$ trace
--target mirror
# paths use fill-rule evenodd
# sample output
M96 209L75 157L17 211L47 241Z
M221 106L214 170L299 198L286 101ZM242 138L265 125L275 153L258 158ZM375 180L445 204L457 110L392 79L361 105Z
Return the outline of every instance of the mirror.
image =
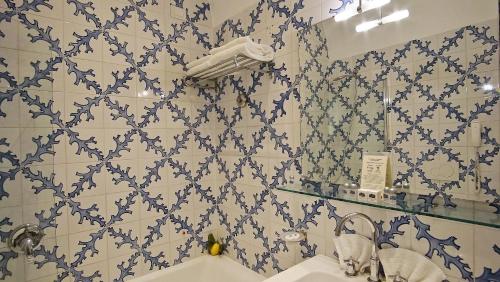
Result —
M446 203L453 206L453 199L482 200L497 208L500 201L497 191L500 177L500 152L499 144L500 120L498 78L498 0L474 0L367 0L351 2L344 9L332 10L332 17L307 28L299 33L299 49L301 113L302 179L333 184L359 183L362 157L365 152L389 152L394 183L408 183L411 193L442 197Z
M363 151L375 152L386 151L388 142L386 127L386 113L383 100L387 100L387 79L381 76L374 79L369 79L366 72L345 60L339 59L330 60L325 40L321 40L317 50L311 50L312 45L305 44L303 48L299 49L302 54L300 63L304 70L304 75L300 86L303 101L302 105L303 113L301 120L301 139L304 152L302 162L305 177L337 184L360 182L361 162ZM313 33L303 33L306 42L312 36L321 36L321 28L319 23L313 27Z

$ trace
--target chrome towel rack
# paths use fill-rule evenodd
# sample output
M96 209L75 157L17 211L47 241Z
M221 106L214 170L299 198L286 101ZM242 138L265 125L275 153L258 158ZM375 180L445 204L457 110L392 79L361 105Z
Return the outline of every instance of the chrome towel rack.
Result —
M207 69L202 70L187 77L188 85L193 86L207 88L215 88L217 79L231 74L241 70L246 70L263 72L270 73L274 64L272 61L268 62L259 61L240 54L239 54L232 57L222 61L215 65Z

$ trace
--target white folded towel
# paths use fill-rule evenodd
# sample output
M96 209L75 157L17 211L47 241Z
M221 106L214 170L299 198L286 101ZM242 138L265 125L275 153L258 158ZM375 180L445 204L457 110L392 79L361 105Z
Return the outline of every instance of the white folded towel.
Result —
M219 47L214 48L209 51L209 54L215 54L219 52L234 46L236 45L243 44L253 43L253 41L247 36L243 37L240 37L231 41L224 45Z
M222 46L214 48L209 51L209 54L213 55L217 53L221 52L237 45L244 44L248 44L253 45L252 48L263 54L266 54L273 51L269 46L262 44L256 43L251 39L247 36L243 37L240 37Z
M210 56L208 55L206 56L204 56L194 61L189 63L186 65L187 69L189 69L201 64L209 60L210 58Z
M209 68L237 55L242 55L259 61L266 62L271 61L274 57L274 53L273 49L269 46L258 44L252 42L248 43L234 44L230 47L208 56L209 58L203 62L193 67L188 69L187 74L189 76L199 73L202 71L209 69Z
M339 257L339 262L342 269L346 269L346 263L343 261L351 258L359 263L360 270L362 270L369 266L371 254L372 244L371 240L362 235L354 234L343 234L337 237L334 237L334 243L337 253Z
M446 279L446 276L441 269L426 257L416 252L407 249L399 248L391 248L379 250L379 257L383 266L387 281L393 281L393 275L399 274L402 278L406 278L408 282L415 282L419 281L432 282L440 282Z

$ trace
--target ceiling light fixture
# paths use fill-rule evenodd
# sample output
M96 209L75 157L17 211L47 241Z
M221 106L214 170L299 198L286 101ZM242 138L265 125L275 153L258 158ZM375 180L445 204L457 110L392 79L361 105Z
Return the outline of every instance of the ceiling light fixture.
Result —
M354 9L351 4L351 6L347 6L345 10L336 15L335 14L334 20L337 22L344 21L354 16L373 9L382 7L383 6L389 3L390 3L391 0L373 0L362 2L362 0L360 0L358 5L356 9Z
M342 12L336 15L335 16L334 18L335 22L339 22L344 21L358 14L358 12L352 9L348 9L350 10L345 10Z
M400 10L393 13L378 20L367 21L357 25L355 29L357 33L358 32L363 32L374 28L380 25L389 23L399 21L408 17L409 17L409 11L407 10Z
M358 32L362 32L367 31L374 28L380 24L381 24L380 20L372 20L374 21L370 21L364 22L360 24L355 27L357 33Z
M409 17L409 11L407 10L400 10L382 18L381 23L384 24L399 21L408 17Z

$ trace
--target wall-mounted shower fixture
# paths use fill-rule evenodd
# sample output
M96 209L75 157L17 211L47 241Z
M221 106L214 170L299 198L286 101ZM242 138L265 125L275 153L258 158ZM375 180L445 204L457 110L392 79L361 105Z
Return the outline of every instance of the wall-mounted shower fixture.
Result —
M34 261L34 250L40 243L45 234L41 228L37 225L33 224L25 224L18 226L12 230L7 240L7 244L10 249L11 250L19 254L24 254L25 256L26 262L30 262L30 263Z

